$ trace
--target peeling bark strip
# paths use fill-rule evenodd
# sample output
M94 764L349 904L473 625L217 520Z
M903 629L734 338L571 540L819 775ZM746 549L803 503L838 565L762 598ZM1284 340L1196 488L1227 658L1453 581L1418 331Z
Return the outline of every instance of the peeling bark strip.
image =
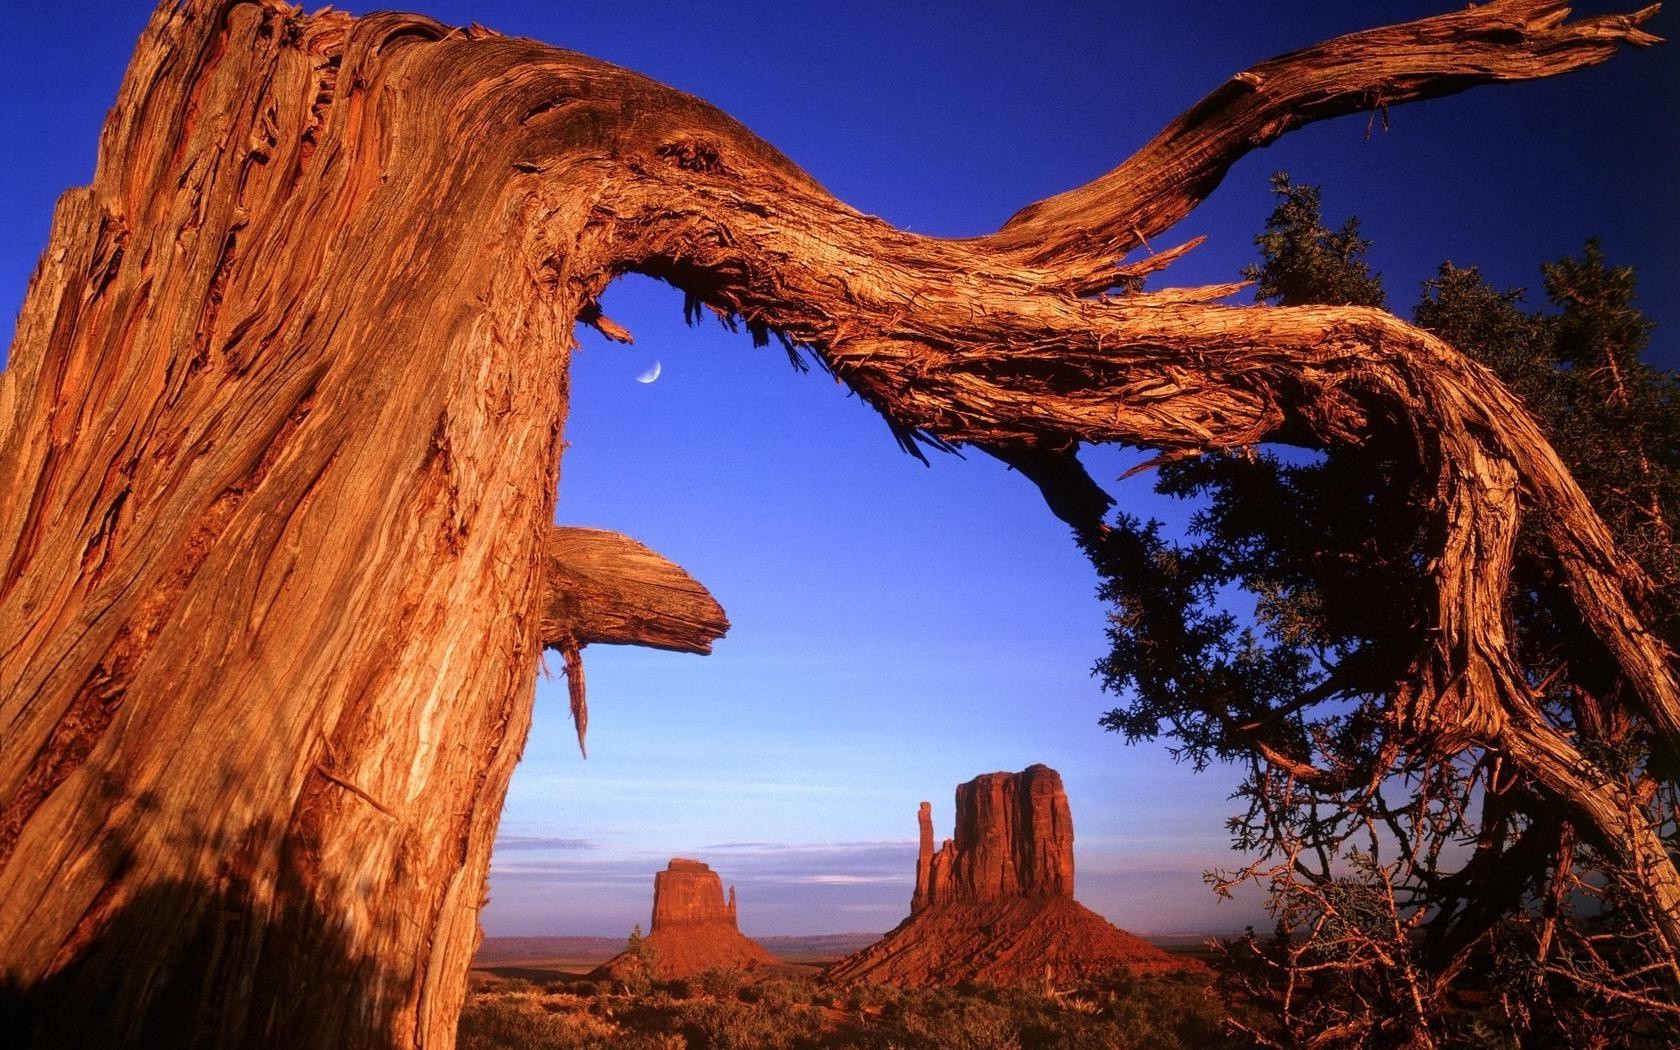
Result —
M1656 10L1573 21L1551 0L1507 0L1317 45L1238 74L1108 176L1025 210L994 236L951 242L909 235L841 205L777 152L712 107L641 77L564 51L402 14L307 16L274 0L167 0L146 29L104 132L95 182L62 198L0 391L0 540L0 990L3 1030L54 1045L451 1046L497 817L527 727L539 650L616 640L702 650L724 621L691 580L626 540L552 530L573 322L599 323L598 294L628 270L666 277L702 304L808 349L886 416L905 445L973 443L1022 468L1065 518L1095 528L1105 499L1070 454L1079 441L1124 441L1176 454L1276 440L1316 445L1363 441L1372 418L1405 421L1434 482L1436 622L1425 625L1396 718L1419 741L1488 745L1569 803L1586 835L1649 869L1670 944L1680 944L1680 878L1661 843L1536 705L1504 636L1512 541L1523 515L1538 512L1581 615L1632 684L1632 709L1670 749L1680 746L1680 703L1671 654L1640 628L1650 585L1621 554L1529 417L1488 373L1394 317L1363 309L1235 309L1211 304L1232 286L1137 293L1181 248L1125 265L1118 258L1188 213L1241 154L1308 120L1583 67L1654 39L1637 27Z

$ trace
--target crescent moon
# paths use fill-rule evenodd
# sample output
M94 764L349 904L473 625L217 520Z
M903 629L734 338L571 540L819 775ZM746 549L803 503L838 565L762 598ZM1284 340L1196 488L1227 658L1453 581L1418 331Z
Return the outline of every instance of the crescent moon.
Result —
M656 359L649 369L636 377L637 382L644 384L651 384L659 378L662 370L660 362Z

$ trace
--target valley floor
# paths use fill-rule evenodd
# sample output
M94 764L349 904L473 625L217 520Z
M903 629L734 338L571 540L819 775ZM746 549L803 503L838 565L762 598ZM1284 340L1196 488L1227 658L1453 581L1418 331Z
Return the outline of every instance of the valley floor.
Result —
M821 939L779 938L765 942L783 964L753 971L711 970L689 979L636 989L588 979L587 972L623 947L622 941L592 938L504 938L487 940L475 965L472 991L459 1028L461 1050L750 1050L965 1048L969 1050L1052 1048L1123 1050L1128 1047L1220 1047L1222 1006L1202 971L1144 977L1120 974L1071 986L1016 989L967 984L954 989L909 990L866 984L837 988L817 979L825 964L874 939L868 934Z

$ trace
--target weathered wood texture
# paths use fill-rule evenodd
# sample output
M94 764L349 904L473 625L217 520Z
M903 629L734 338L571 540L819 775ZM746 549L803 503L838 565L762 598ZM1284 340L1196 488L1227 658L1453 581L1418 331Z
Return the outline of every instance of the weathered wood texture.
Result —
M559 526L549 533L544 564L546 595L540 628L544 645L558 649L564 657L572 717L576 726L580 751L586 755L588 712L581 648L592 643L627 644L705 655L730 626L722 609L705 588L678 567L636 541L611 531Z
M666 277L702 302L805 345L890 420L904 441L969 442L1023 466L1061 514L1089 528L1103 499L1068 454L1077 441L1123 441L1175 452L1285 440L1311 445L1362 440L1372 418L1400 422L1435 478L1437 621L1423 628L1401 715L1419 738L1483 742L1571 801L1589 834L1650 864L1680 937L1680 881L1660 844L1537 708L1508 650L1503 604L1517 522L1536 507L1581 613L1634 685L1640 715L1669 743L1680 742L1680 706L1670 654L1639 628L1648 585L1609 537L1527 415L1495 380L1432 337L1369 309L1241 309L1209 304L1229 287L1128 295L1175 252L1117 266L1119 255L1188 212L1239 155L1303 120L1589 65L1650 38L1636 27L1650 12L1569 22L1558 2L1509 0L1323 44L1240 74L1093 186L1029 208L994 236L950 242L910 235L841 205L774 150L714 108L644 78L568 52L403 15L308 17L274 0L169 0L145 32L104 133L94 184L63 197L0 387L0 912L0 958L8 1002L63 1045L451 1046L500 802L527 728L543 642L610 640L543 620L573 321L615 330L593 304L609 281L628 270Z
M636 645L705 655L730 626L723 610L704 587L677 566L636 541L610 531L573 527L556 527L548 536L545 567L547 596L542 615L542 641L557 648L595 643Z

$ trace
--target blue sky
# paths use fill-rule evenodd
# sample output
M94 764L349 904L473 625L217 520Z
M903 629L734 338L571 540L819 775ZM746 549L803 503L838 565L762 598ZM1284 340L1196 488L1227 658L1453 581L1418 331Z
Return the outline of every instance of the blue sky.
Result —
M1095 725L1110 703L1088 673L1105 642L1092 574L1030 485L981 455L922 465L898 452L881 421L822 374L796 375L781 355L714 327L685 328L679 295L645 280L623 281L608 293L606 312L637 335L628 349L580 330L559 506L560 521L623 530L684 565L720 598L735 627L707 659L599 646L585 650L591 693L590 760L578 758L560 676L538 682L535 727L508 799L484 923L491 934L622 934L649 915L652 875L673 854L703 858L740 889L742 927L754 935L888 929L908 911L918 801L932 800L938 834L949 835L953 786L980 773L1044 762L1063 771L1076 820L1079 898L1120 924L1145 933L1236 928L1257 917L1252 904L1216 905L1200 881L1203 868L1236 864L1223 829L1233 777L1174 765L1159 744L1127 747ZM644 72L720 105L807 168L844 201L922 233L957 236L992 230L1021 205L1100 175L1222 79L1259 59L1342 32L1445 10L1453 3L1297 3L925 4L411 2L416 10L582 51ZM1181 284L1234 279L1270 206L1266 176L1279 168L1322 186L1329 216L1358 213L1398 309L1442 259L1478 264L1500 284L1538 287L1537 265L1600 235L1612 260L1639 267L1645 309L1665 326L1656 351L1671 368L1680 356L1680 49L1670 45L1555 81L1495 88L1395 110L1387 133L1357 117L1307 128L1239 164L1213 198L1166 239L1211 238L1166 275ZM0 315L8 333L58 192L90 178L98 130L150 5L137 3L26 5L7 14L8 62L0 71L0 106L8 157L0 168ZM1137 479L1114 490L1132 512L1176 517ZM1087 457L1098 478L1117 476L1126 457L1104 449ZM1653 28L1680 36L1680 19L1665 11ZM634 378L657 359L664 375L650 386Z

